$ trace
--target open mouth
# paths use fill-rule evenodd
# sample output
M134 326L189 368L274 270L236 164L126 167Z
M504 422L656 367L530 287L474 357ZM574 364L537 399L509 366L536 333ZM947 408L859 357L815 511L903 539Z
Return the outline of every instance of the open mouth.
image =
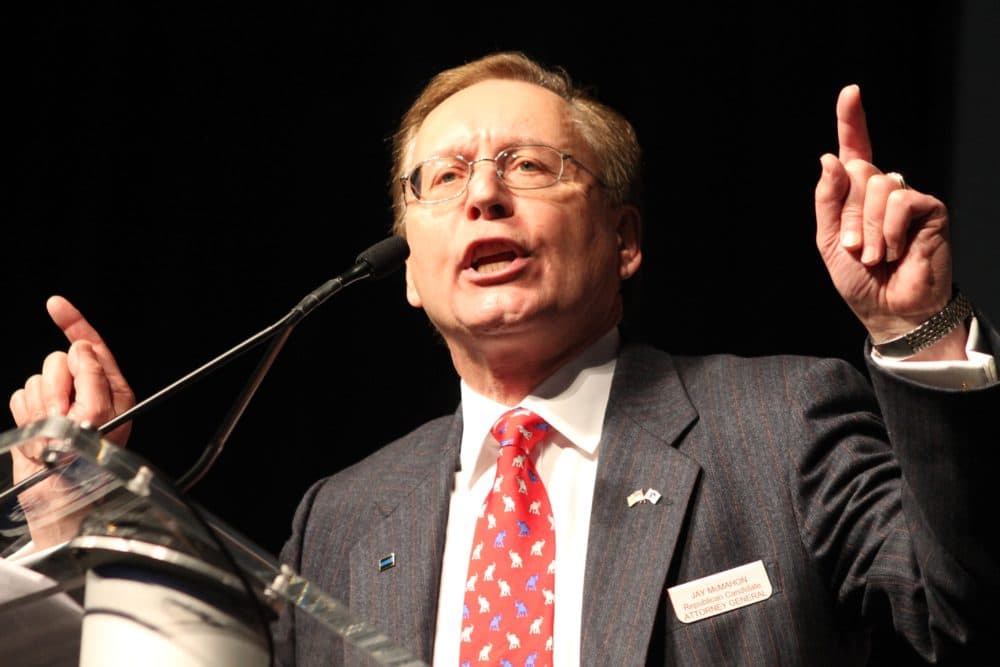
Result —
M470 249L467 264L472 269L480 275L486 275L495 273L505 270L515 261L526 254L518 247L509 241L489 241L475 245Z
M474 270L481 274L488 274L497 272L503 270L508 266L517 258L517 254L511 250L506 252L496 253L474 259L471 266Z

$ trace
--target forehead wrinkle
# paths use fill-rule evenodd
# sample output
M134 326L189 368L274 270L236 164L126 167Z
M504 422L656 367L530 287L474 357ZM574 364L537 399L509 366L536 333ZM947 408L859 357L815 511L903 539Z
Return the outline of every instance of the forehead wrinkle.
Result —
M468 160L484 158L493 158L501 152L514 146L537 145L554 145L554 147L559 148L558 142L539 138L535 135L519 134L506 134L503 139L483 138L449 143L443 148L433 151L422 159L426 159L434 157L449 157L460 156ZM486 146L491 148L481 150L479 146Z

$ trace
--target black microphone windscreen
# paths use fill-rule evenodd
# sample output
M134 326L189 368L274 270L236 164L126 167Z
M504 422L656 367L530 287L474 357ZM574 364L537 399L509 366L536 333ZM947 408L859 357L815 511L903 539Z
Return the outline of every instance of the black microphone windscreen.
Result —
M359 254L356 260L357 263L363 262L371 266L371 277L376 280L388 275L400 268L409 255L409 245L402 236L393 235L378 242Z

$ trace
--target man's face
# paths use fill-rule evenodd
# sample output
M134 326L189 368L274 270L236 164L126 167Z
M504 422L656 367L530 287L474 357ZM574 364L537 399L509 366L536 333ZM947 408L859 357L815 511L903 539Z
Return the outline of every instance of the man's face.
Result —
M629 207L612 208L597 178L567 159L563 179L551 187L535 190L510 190L497 176L493 161L477 162L465 195L433 206L419 203L409 194L404 223L411 252L406 267L407 297L412 306L423 308L449 344L487 351L482 345L510 344L565 349L584 345L611 328L620 317L619 280L633 274L640 263L637 214ZM538 86L518 81L490 80L472 85L445 100L429 114L416 136L407 164L409 168L430 157L460 155L469 160L493 156L515 144L544 144L568 153L596 173L595 157L575 130L567 103L555 94Z

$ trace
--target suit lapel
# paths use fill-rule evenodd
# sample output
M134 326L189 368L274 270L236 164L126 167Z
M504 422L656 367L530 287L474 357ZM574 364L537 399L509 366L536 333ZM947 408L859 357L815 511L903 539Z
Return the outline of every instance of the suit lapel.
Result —
M644 353L642 348L627 348L621 357L616 370L602 436L589 535L582 622L581 655L582 665L641 664L648 646L657 610L664 595L664 584L694 488L701 467L673 446L697 416L668 355ZM635 491L653 489L663 495L657 503L645 502L628 507L627 497Z
M418 447L425 453L407 474L413 481L408 491L392 497L382 497L377 505L384 519L372 526L372 530L352 548L350 558L352 607L357 614L383 629L416 656L430 663L435 627L440 577L440 565L443 555L449 500L457 467L462 425L460 410L437 443ZM395 566L380 571L379 560L394 554Z

